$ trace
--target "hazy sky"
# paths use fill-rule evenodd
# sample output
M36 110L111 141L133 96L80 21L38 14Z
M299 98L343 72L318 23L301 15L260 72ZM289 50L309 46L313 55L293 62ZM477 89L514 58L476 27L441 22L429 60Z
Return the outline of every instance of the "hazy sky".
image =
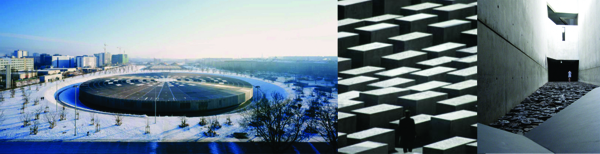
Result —
M0 53L8 53L18 49L41 53L72 55L87 55L103 51L103 43L107 44L107 52L119 53L117 47L121 47L131 58L196 58L219 57L238 58L268 56L337 56L337 1L327 0L134 0L58 0L54 1L40 0L0 0Z

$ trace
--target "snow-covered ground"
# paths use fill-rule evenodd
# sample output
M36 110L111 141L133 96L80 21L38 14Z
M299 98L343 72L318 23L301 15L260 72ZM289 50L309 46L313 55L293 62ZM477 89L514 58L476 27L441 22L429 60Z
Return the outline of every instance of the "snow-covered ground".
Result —
M115 126L115 118L114 114L95 111L83 108L79 110L80 114L80 118L77 122L77 135L74 135L74 115L75 111L71 107L67 107L67 120L63 121L58 121L56 127L49 129L49 125L46 121L44 116L48 113L42 113L39 120L33 120L40 122L38 135L29 135L29 128L33 126L23 127L23 123L18 119L22 115L20 112L23 102L20 90L17 90L14 98L10 98L10 91L4 91L2 93L6 100L0 103L0 107L4 112L5 118L4 122L0 125L0 140L9 141L24 141L28 140L37 141L76 141L80 142L93 141L130 141L145 142L149 141L164 142L176 141L181 142L211 142L215 141L224 142L245 142L251 139L256 140L253 133L238 125L238 121L242 118L238 113L224 114L216 116L206 116L207 120L210 118L217 118L223 127L215 131L220 135L216 137L207 137L202 134L209 129L204 126L199 126L200 117L187 118L187 122L190 126L183 128L179 128L180 121L180 117L157 117L154 124L154 116L146 117L137 115L133 116L125 116L121 126ZM41 101L40 105L33 106L33 101L27 105L26 112L32 112L41 107L49 106L51 112L62 109L62 104L53 99L57 90L95 78L134 73L141 73L147 71L141 71L142 66L139 66L128 73L117 73L107 74L97 73L93 75L87 75L83 77L68 78L63 82L48 83L40 88L37 92L34 85L30 91L26 88L26 92L31 92L31 99L45 97L45 101ZM266 91L279 91L284 90L289 98L295 96L295 92L289 87L283 83L284 79L280 78L274 83L261 85L261 90ZM238 76L227 74L226 76L243 79L252 84L256 84L260 82L268 82L264 80L247 76ZM91 116L93 112L99 120L100 126L100 132L95 133L95 126L91 126ZM231 136L235 132L247 132L250 139L237 139ZM319 135L313 134L308 141L324 141ZM337 93L333 93L333 98L329 100L333 105L337 105ZM321 81L316 83L312 82L307 82L311 85L330 85L332 84ZM150 124L150 134L144 134L147 119ZM231 126L224 124L227 117L230 117L233 122ZM308 94L313 88L306 88L303 93ZM72 100L72 95L65 95L65 100ZM188 71L170 71L173 72L190 72ZM309 106L305 101L303 107Z

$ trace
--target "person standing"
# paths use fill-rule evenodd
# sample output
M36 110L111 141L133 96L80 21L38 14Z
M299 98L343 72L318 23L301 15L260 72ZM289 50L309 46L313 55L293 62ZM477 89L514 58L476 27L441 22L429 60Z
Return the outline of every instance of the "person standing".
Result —
M568 74L568 79L570 83L571 74L571 71L569 71Z
M410 112L411 111L407 110L404 113L404 118L400 120L400 122L398 128L396 128L396 133L395 138L397 142L400 137L401 139L401 145L405 154L408 150L408 152L412 152L412 150L416 136L416 128L414 120L410 117Z

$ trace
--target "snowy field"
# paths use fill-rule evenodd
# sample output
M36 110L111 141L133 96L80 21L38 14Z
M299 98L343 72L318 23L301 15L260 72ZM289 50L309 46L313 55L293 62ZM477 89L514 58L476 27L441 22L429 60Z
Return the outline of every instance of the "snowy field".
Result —
M190 126L183 128L179 128L180 121L180 117L157 117L155 124L153 116L146 117L138 115L132 115L124 116L122 126L115 125L115 118L114 114L86 109L79 110L80 114L80 118L77 122L77 135L74 134L75 112L71 106L73 99L72 94L64 95L64 99L67 103L67 120L62 121L58 121L56 127L49 129L49 125L46 121L44 116L49 113L42 113L39 120L32 120L40 122L38 135L30 135L30 126L24 127L22 122L18 119L21 115L21 108L24 101L21 95L21 91L17 89L14 98L10 98L10 91L2 91L6 101L0 102L0 107L4 112L5 121L0 125L0 140L7 141L74 141L79 142L94 141L161 142L212 142L216 141L221 142L246 142L250 140L259 141L253 133L238 125L238 121L242 118L238 113L224 114L216 116L206 116L207 120L210 118L217 118L222 125L222 128L215 130L219 135L215 137L207 137L202 134L208 130L207 126L199 126L200 117L187 118L187 122ZM27 105L26 112L34 112L37 108L49 106L51 112L62 109L62 104L53 99L57 89L67 88L95 78L134 73L145 73L148 71L141 71L142 65L130 70L126 73L96 73L92 75L87 75L83 77L68 78L63 82L48 83L37 91L34 85L30 90L26 87L26 93L32 92L30 96L32 100L36 98L45 97L45 100L38 105L33 106L33 101ZM242 79L252 84L257 84L261 85L261 90L266 92L275 91L285 91L286 97L293 97L295 92L289 87L283 83L285 80L282 76L274 83L260 79L247 76L238 76L227 74L226 76ZM100 126L100 132L95 132L95 126L91 125L91 116L93 112L99 120ZM248 139L236 139L231 135L235 132L244 132L248 133ZM312 134L307 141L316 142L320 142L324 141L318 134ZM316 82L306 82L310 85L326 85L331 86L331 84L323 81ZM333 98L329 100L333 105L337 105L337 93L333 93ZM145 134L145 128L147 119L150 124L150 134ZM226 125L225 121L228 116L233 121L233 125ZM303 93L308 94L313 88L306 88ZM307 102L303 102L303 108L309 106ZM171 71L174 72L191 72L185 71ZM310 98L310 96L306 96L305 100ZM209 73L207 72L197 72L200 73Z

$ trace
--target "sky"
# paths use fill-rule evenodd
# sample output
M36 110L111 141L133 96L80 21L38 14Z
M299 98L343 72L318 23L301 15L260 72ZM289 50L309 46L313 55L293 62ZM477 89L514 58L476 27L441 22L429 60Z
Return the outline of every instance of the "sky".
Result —
M286 56L337 56L337 1L325 0L163 0L52 0L0 0L0 54L10 53L18 49L29 51L29 53L45 53L77 56L103 52L105 43L107 51L116 54L125 52L131 58L160 58L183 59L208 58L240 58Z

